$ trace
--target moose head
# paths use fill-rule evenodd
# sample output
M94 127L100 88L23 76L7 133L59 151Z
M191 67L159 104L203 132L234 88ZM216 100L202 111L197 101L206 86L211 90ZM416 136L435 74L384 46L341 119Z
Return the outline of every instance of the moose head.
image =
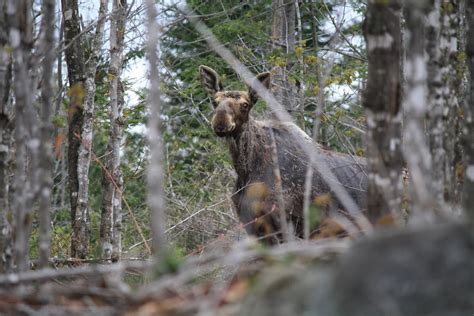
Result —
M225 91L219 76L216 71L209 67L201 65L199 71L202 85L212 99L214 110L212 121L212 127L217 136L222 137L239 135L249 118L249 113L252 108L258 99L258 95L250 86L247 91ZM255 76L267 90L270 86L270 72L264 72Z

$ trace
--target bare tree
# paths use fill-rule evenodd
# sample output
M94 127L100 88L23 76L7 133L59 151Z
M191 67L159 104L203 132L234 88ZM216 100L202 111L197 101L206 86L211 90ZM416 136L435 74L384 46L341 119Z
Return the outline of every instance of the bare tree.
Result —
M107 148L108 155L107 166L103 176L103 190L102 213L100 231L101 244L104 257L116 260L120 258L121 251L122 203L122 176L120 166L120 148L122 137L122 110L124 101L122 88L120 80L121 70L123 62L123 54L127 4L127 0L114 0L111 19L110 36L110 52L111 50L109 73L110 83L109 87L110 95L110 136Z
M52 76L54 59L55 59L53 46L54 44L55 8L55 0L44 0L42 5L41 36L40 51L44 56L42 64L42 74L41 109L40 118L41 118L40 135L39 166L38 170L40 183L39 206L39 221L40 229L39 252L39 263L41 267L47 267L50 251L50 240L51 236L50 225L51 198L52 190L52 126L51 122L52 96L53 92L52 87Z
M77 241L77 233L74 224L76 218L76 214L78 191L78 151L80 144L80 140L77 136L81 134L82 127L85 77L84 56L82 39L81 35L80 20L77 0L61 0L61 6L63 17L64 33L65 56L68 74L69 88L68 129L68 173L71 216L71 220L74 232L71 243L71 256L74 257L78 256Z
M86 62L83 54L84 44L81 38L81 31L79 13L77 0L62 0L62 8L64 24L64 33L66 49L66 59L70 89L69 123L68 142L68 161L71 208L71 217L73 228L73 235L71 241L71 257L86 258L88 251L89 227L89 181L88 174L90 163L93 126L95 83L95 78L100 50L103 44L103 32L108 1L104 0L100 1L99 11L96 30L91 42L90 53Z
M98 18L95 33L92 39L89 55L86 64L85 80L84 84L85 90L85 101L83 105L83 110L82 127L80 137L80 144L78 150L77 170L78 182L77 207L75 213L72 243L74 243L73 248L76 249L76 255L80 258L87 258L88 250L90 218L89 211L89 170L91 158L91 154L93 131L93 123L95 103L94 99L96 88L95 80L100 52L103 45L103 37L106 13L108 5L108 0L101 0L100 2Z
M6 9L6 0L0 1L0 253L2 254L0 258L0 273L7 272L11 272L13 265L12 259L13 255L12 242L13 242L11 217L12 213L8 202L9 198L9 188L8 172L11 159L12 142L11 135L13 126L12 126L10 102L10 95L12 75L12 68L11 53L7 51L8 41L8 32L9 28L7 20Z
M471 136L474 135L474 84L473 80L474 74L474 1L466 1L466 18L467 34L466 51L467 63L470 75L469 90L469 98L464 110L465 114L465 125L463 129L463 137L465 161L465 172L463 194L463 207L470 217L472 223L474 220L474 143Z
M164 159L163 154L163 139L161 129L161 123L160 114L161 110L158 54L158 42L161 29L157 22L157 12L154 1L146 0L147 12L147 29L148 37L146 49L149 66L149 83L148 106L149 110L148 129L148 140L150 148L150 159L147 173L148 193L148 203L151 213L151 225L153 240L153 245L155 256L158 261L163 259L166 251L166 246L164 230L166 218L165 209L164 176L163 163Z
M10 44L13 50L14 66L14 85L15 109L15 143L16 147L15 162L14 196L15 232L15 257L18 270L23 271L29 269L29 237L31 229L33 203L38 188L36 171L39 140L36 131L37 122L35 109L33 105L34 89L34 82L30 76L29 67L31 60L31 49L33 45L33 27L31 2L26 0L19 1L9 1L7 10L10 27Z
M368 205L367 211L370 221L375 222L382 216L399 210L401 201L401 173L403 162L401 151L401 115L400 106L401 92L400 75L401 71L400 66L401 43L400 20L401 1L393 0L383 2L371 0L368 4L363 30L366 43L368 62L368 72L367 85L364 97L363 104L366 109L368 130L367 139L367 154L369 170Z

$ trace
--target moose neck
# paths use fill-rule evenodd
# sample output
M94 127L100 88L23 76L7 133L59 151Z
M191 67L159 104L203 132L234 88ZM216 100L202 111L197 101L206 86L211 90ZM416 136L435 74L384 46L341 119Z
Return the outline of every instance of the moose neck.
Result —
M264 154L267 150L267 136L263 127L256 121L249 117L249 119L242 127L241 133L232 137L227 137L226 139L228 143L235 170L240 178L244 181L247 181L252 173L256 173L257 169L261 168L264 164L265 154Z

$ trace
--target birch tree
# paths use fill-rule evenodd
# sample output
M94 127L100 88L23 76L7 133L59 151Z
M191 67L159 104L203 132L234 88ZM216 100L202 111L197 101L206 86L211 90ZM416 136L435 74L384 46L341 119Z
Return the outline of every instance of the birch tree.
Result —
M401 171L403 164L401 149L401 121L400 100L401 96L400 67L401 46L400 17L401 4L399 0L381 1L369 0L363 29L366 45L368 61L368 75L366 89L364 94L363 105L366 110L368 130L367 135L367 153L369 173L368 202L368 217L374 223L383 215L399 211L401 201Z
M89 209L89 170L91 158L91 152L93 132L93 127L94 109L95 105L94 100L96 88L95 79L100 51L103 44L103 33L105 22L106 11L108 6L108 0L101 0L100 2L98 18L95 33L92 39L90 50L90 54L86 63L84 87L85 91L85 98L83 106L82 119L82 124L78 149L77 172L78 181L77 202L77 207L75 213L72 243L72 247L75 251L78 258L87 258L88 250L90 218Z
M103 32L108 0L100 0L99 12L95 31L91 42L90 53L86 61L83 54L85 46L81 38L81 32L78 5L77 0L62 0L62 8L64 23L64 33L66 49L66 59L70 89L69 93L70 99L69 113L68 154L69 181L71 205L71 217L73 228L73 235L71 241L71 256L85 258L88 252L89 232L89 171L93 130L95 83L95 78L100 50L103 44Z
M120 259L121 250L122 200L123 181L120 166L120 148L122 137L122 110L124 101L123 96L123 90L120 80L123 57L124 40L127 6L127 0L114 0L112 9L110 33L110 60L109 75L110 83L109 87L110 95L110 136L107 148L108 155L107 168L103 175L103 192L102 213L100 231L101 244L104 258Z
M427 3L419 1L407 1L406 20L407 31L406 54L406 66L405 70L406 80L406 87L404 105L405 116L404 129L404 156L407 163L410 176L410 189L412 200L412 210L415 216L421 214L426 215L427 210L433 209L434 205L431 175L431 155L425 139L424 131L423 127L426 114L426 105L427 88L426 84L427 76L427 67L424 54L425 52L424 38L425 34L425 16L427 11Z

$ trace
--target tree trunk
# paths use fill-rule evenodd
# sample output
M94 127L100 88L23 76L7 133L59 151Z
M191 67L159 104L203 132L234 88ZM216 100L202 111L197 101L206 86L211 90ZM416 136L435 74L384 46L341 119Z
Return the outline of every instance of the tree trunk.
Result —
M402 185L401 179L403 162L401 151L401 121L400 100L401 96L400 73L401 40L400 19L401 4L399 0L379 1L371 0L368 4L363 30L366 43L368 59L368 76L366 90L364 96L363 104L366 109L368 130L367 137L367 153L369 173L368 200L368 208L367 213L370 220L374 223L382 216L392 213L396 216L400 209Z
M464 110L465 121L463 131L463 138L465 162L465 170L463 194L463 206L465 211L470 218L471 222L474 223L474 143L472 139L474 132L474 84L473 80L474 76L474 1L466 1L466 24L467 28L466 55L466 59L470 75L469 90L469 99Z
M290 53L294 52L296 38L295 35L295 26L296 10L294 0L273 0L272 7L273 16L272 19L272 32L271 36L273 49L281 49L282 52L287 55ZM277 99L286 109L292 113L297 110L297 98L295 85L290 83L288 76L292 66L287 59L285 65L278 65L274 67L272 79L273 85L275 87L274 92Z
M442 96L444 87L441 74L440 63L441 54L440 49L440 33L441 25L440 20L441 0L432 0L428 14L426 34L426 50L428 54L428 75L427 79L428 89L428 101L429 110L427 113L427 124L429 141L432 158L432 165L431 169L433 194L439 206L444 203L444 170L445 152L443 144L444 119L443 118L443 103Z
M33 213L33 204L37 189L36 168L39 142L36 131L36 113L33 105L34 85L29 72L30 55L33 44L33 31L31 2L26 0L19 1L9 1L8 20L10 24L10 44L13 50L14 66L15 125L15 138L16 150L15 159L16 163L14 185L15 189L13 205L15 217L15 257L18 270L25 271L29 269L29 238Z
M148 37L146 50L149 66L149 83L148 106L149 110L148 131L148 140L150 148L150 159L147 172L148 194L148 203L151 214L151 225L153 240L153 250L157 261L163 263L166 252L166 244L164 230L166 218L165 207L164 178L163 161L164 163L163 150L163 141L160 116L161 108L160 84L157 48L161 29L156 20L157 14L154 0L146 0L147 12L147 31Z
M8 32L9 28L6 13L6 4L5 0L1 0L0 3L0 252L2 255L0 258L0 273L7 273L12 272L13 264L13 251L12 224L11 220L12 214L9 203L9 195L10 191L8 175L9 165L11 161L12 140L11 139L12 127L10 101L10 86L12 78L11 65L11 54L7 51L8 41Z
M315 72L318 79L319 91L316 99L317 105L316 105L319 110L319 113L315 113L316 115L320 114L316 118L318 121L323 114L325 109L325 100L324 91L321 91L321 82L323 81L323 77L321 69L320 60L318 59L315 65ZM310 3L311 25L311 33L313 46L312 47L313 52L315 56L318 56L319 47L318 46L318 38L317 29L318 29L316 17L315 8L316 3L312 2ZM321 144L324 147L328 147L327 136L327 128L326 124L319 124L318 122L319 126L318 137L317 142Z
M104 258L111 258L115 261L120 259L121 249L122 193L122 176L120 166L120 146L122 138L122 110L124 101L120 80L123 57L124 40L127 4L127 0L114 0L113 5L110 32L110 48L111 52L109 73L110 83L109 89L110 93L110 136L107 148L108 155L107 166L107 170L103 170L103 192L102 211L100 231L101 244Z
M431 158L429 149L426 143L423 127L426 113L426 104L427 88L426 84L427 78L427 67L424 55L425 51L424 41L425 37L424 27L427 8L425 4L413 1L407 1L406 20L407 31L406 56L406 97L404 101L405 116L404 129L404 157L407 163L410 176L411 198L413 215L426 217L428 210L432 210L435 205L433 194L431 174Z
M44 56L42 64L42 80L41 103L41 111L40 116L41 120L40 137L39 164L38 172L41 191L39 195L39 227L40 231L39 242L39 267L47 268L49 262L51 233L50 228L50 220L52 185L52 126L51 119L52 97L53 92L52 87L52 81L53 65L55 57L54 52L55 0L43 0L42 9L43 16L41 22L41 42L40 46L41 52Z
M67 207L66 202L67 191L68 185L66 185L67 181L67 161L65 153L65 147L62 143L63 135L65 135L65 128L61 127L56 127L54 130L55 143L57 141L55 149L55 154L57 162L55 172L59 174L59 182L63 185L59 185L55 193L54 201L55 209L64 209ZM56 100L54 116L64 114L62 105L64 96L63 87L62 64L63 66L62 49L57 54L57 86L58 96ZM58 28L59 36L58 42L60 43L63 41L64 25L63 20L59 18Z
M441 10L440 49L440 56L441 78L443 85L441 98L442 106L442 112L444 124L443 134L444 166L443 178L444 186L444 200L450 204L456 204L455 195L456 179L455 170L457 162L456 159L456 149L459 102L459 98L461 82L459 79L457 55L458 53L458 42L459 18L458 14L459 6L459 0L442 1Z
M299 77L297 82L299 82L298 89L298 101L296 107L297 110L295 114L297 118L296 117L296 121L301 128L305 131L305 122L304 118L305 104L305 87L304 80L305 76L304 72L305 68L303 49L304 51L303 31L302 20L300 8L299 4L299 0L294 0L294 3L296 15L296 20L298 39L298 44L299 50L297 54L298 61L299 67Z
M5 273L12 272L13 264L13 238L12 234L13 232L11 219L12 217L12 212L8 203L9 193L8 167L11 159L10 155L12 144L11 138L12 128L12 123L9 117L8 113L1 113L0 116L0 250L1 254L0 261L0 273Z
M83 108L85 89L85 70L82 39L79 35L81 32L77 0L61 0L62 8L64 31L64 45L66 46L65 55L68 73L69 89L68 94L70 98L68 113L68 168L71 221L73 228L73 234L71 242L71 257L78 257L78 245L76 227L75 229L76 212L78 197L78 153L80 142L78 138L81 134L83 119Z
M94 102L95 92L96 88L95 79L99 56L103 43L103 31L105 23L105 16L108 4L108 0L101 0L99 8L98 20L95 34L93 38L86 66L86 75L84 84L85 92L85 101L83 105L82 118L82 126L78 151L77 170L78 183L77 200L77 205L75 213L72 242L72 249L75 250L75 255L79 258L86 258L88 254L89 232L90 226L89 203L89 170L91 158L92 140L93 134Z

